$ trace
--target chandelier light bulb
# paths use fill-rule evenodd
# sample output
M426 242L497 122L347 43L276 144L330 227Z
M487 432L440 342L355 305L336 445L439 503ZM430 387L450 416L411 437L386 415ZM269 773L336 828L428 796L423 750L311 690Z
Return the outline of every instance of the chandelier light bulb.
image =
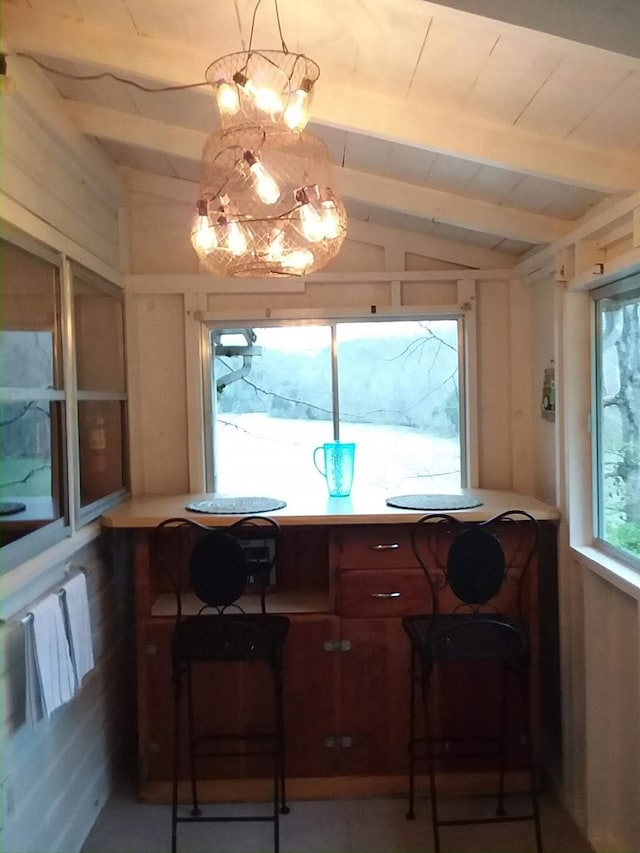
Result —
M197 213L192 232L192 243L197 252L201 252L207 254L217 247L218 243L215 233L214 227L208 217L207 202L201 198L197 204Z
M294 93L285 110L283 116L285 124L293 131L299 131L304 129L309 119L310 95L313 84L308 78L305 78L298 89Z
M304 273L307 268L311 266L314 260L313 253L308 249L300 249L283 255L280 262L286 267L294 270L297 272Z
M227 245L232 254L237 255L242 255L247 249L247 240L242 228L238 224L238 223L232 220L227 226Z
M267 113L272 116L277 113L281 113L283 108L282 101L280 97L276 91L268 87L254 87L253 97L256 107L263 112Z
M307 189L304 188L296 191L294 195L296 200L300 205L299 209L302 229L305 238L311 242L317 242L322 240L325 236L325 226L322 217L310 200Z
M283 231L275 229L274 232L274 236L269 246L266 254L266 258L271 261L280 261L282 258L284 235Z
M283 107L281 98L276 91L268 86L258 86L249 78L241 72L236 72L233 77L234 82L238 84L252 101L255 107L263 112L267 113L273 118L274 114L282 112Z
M223 80L219 80L216 85L216 93L219 111L223 115L234 115L238 113L240 108L240 102L237 89L234 85L230 84Z
M339 219L335 204L330 198L321 203L322 211L321 216L324 228L324 236L328 239L333 239L337 237L339 233Z
M253 177L256 191L260 199L266 204L271 205L276 203L280 197L280 190L278 185L261 163L250 151L244 151L244 159L249 166L249 170Z

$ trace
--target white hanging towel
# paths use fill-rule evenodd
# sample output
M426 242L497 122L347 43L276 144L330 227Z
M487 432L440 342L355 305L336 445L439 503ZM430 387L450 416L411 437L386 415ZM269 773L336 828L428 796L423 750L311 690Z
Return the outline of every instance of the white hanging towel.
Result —
M90 618L87 591L86 578L84 572L80 572L62 586L64 594L61 598L61 602L67 625L71 658L74 670L76 689L79 689L84 677L94 666Z
M71 699L75 692L74 675L62 613L60 609L58 595L51 594L31 608L32 618L26 623L25 630L26 702L26 712L28 721L35 722L45 717L50 717L53 711Z

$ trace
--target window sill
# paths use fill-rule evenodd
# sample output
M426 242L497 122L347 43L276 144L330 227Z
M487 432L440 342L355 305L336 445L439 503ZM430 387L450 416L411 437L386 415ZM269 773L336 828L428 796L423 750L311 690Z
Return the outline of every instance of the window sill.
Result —
M594 547L580 546L571 546L570 550L575 559L600 577L627 594L640 601L640 572L626 565L620 561Z

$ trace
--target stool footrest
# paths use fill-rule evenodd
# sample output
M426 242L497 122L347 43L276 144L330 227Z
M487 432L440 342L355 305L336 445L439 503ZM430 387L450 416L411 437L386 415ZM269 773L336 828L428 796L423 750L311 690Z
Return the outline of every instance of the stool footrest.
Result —
M465 819L437 820L436 823L439 826L457 826L483 824L532 821L536 820L536 815L532 814L525 815L504 816L488 818Z

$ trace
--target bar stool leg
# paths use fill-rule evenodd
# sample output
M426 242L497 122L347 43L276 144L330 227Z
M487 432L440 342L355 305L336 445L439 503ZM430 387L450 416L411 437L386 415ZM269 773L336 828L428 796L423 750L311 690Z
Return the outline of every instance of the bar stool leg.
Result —
M278 661L273 661L272 666L274 713L273 756L273 801L272 805L273 813L274 853L279 853L279 843L280 839L279 826L279 821L281 801L281 796L284 796L282 788L283 781L282 772L282 733L281 726L282 706L281 683Z
M176 853L177 843L177 820L178 798L179 765L180 747L181 706L182 698L182 672L174 665L172 677L173 683L174 713L173 754L172 797L171 822L171 853Z
M192 669L190 664L187 669L187 715L189 752L191 783L192 797L192 804L191 815L199 818L202 814L199 804L197 789L196 758L196 746L195 729L193 715L193 700Z
M538 791L538 783L536 771L535 753L532 734L532 724L531 715L529 674L527 669L520 673L523 683L523 694L525 698L526 706L526 719L527 729L526 733L527 741L527 756L529 768L531 797L534 824L535 828L536 848L537 853L543 853L543 847L539 806Z
M423 703L425 722L425 742L426 742L432 818L432 825L434 840L434 853L440 853L440 843L438 802L436 784L436 775L434 745L434 736L432 722L432 711L431 706L433 689L432 684L433 668L431 665L423 678L424 686Z
M409 804L406 819L411 820L415 820L415 715L415 704L416 658L415 653L412 649L410 659L410 687L409 710L409 738L408 743L409 765Z
M503 664L501 668L500 726L499 741L499 789L498 804L496 810L496 814L503 817L506 813L504 806L504 787L506 767L506 751L507 721L508 713L507 708L508 704L507 691L507 665Z
M289 814L291 808L287 805L286 792L286 748L285 741L283 688L281 664L279 661L274 670L274 676L276 688L275 696L276 704L276 729L277 741L276 746L278 758L279 775L280 783L280 814Z

